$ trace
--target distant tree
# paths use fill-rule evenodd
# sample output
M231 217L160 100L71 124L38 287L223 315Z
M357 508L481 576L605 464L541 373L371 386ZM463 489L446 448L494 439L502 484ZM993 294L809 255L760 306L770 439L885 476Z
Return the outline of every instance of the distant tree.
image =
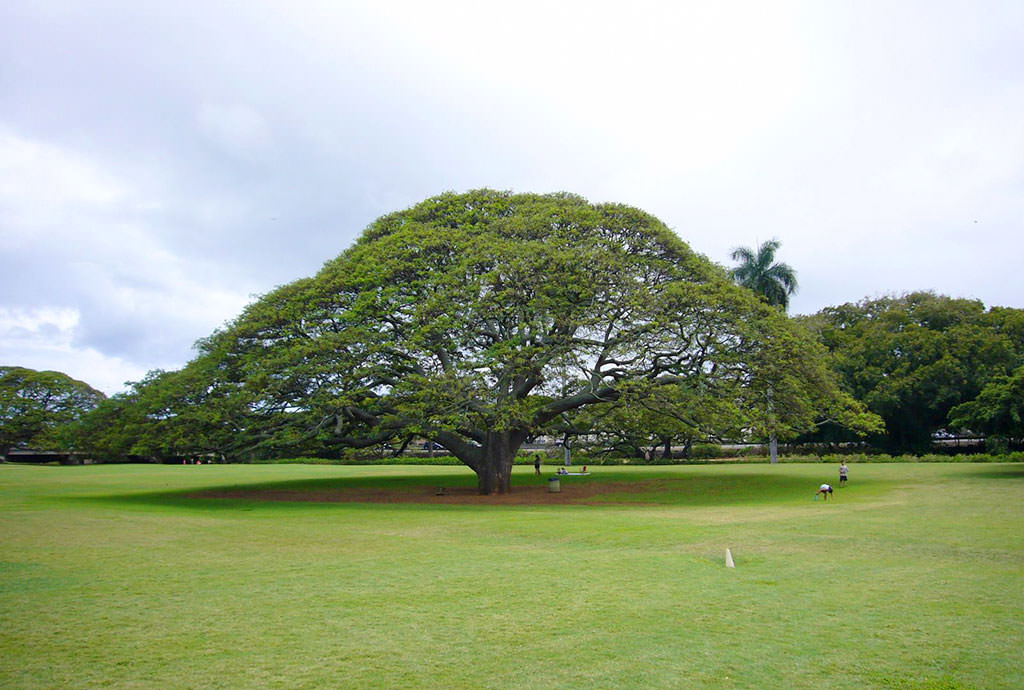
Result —
M766 389L787 388L799 403L788 407L778 425L806 428L828 387L819 386L823 351L782 315L731 283L725 271L695 254L658 220L638 210L617 204L593 205L573 195L519 195L484 190L463 194L445 194L374 222L352 248L326 264L317 276L280 287L247 308L238 319L203 343L193 365L206 373L195 380L194 391L212 394L245 441L270 449L303 441L355 448L402 442L414 434L441 445L476 472L481 493L508 492L513 459L524 440L556 428L562 418L586 407L654 395L663 388L683 384L711 395L729 395L754 426L762 424ZM685 408L690 398L666 396L666 404ZM187 414L172 405L162 417Z
M981 301L949 298L926 291L829 307L810 317L798 317L831 352L833 369L840 375L844 389L885 420L884 445L895 452L927 450L934 432L948 425L951 409L975 399L988 383L1009 374L1024 363L1024 311L997 307L987 311Z
M787 264L775 262L775 255L781 244L776 238L761 244L756 251L746 247L736 247L731 254L732 260L740 263L729 272L737 283L749 289L772 305L780 307L784 310L788 309L789 297L797 291L798 285L795 270Z
M11 448L30 447L40 450L56 449L62 446L59 433L62 427L75 421L102 401L106 395L87 384L56 371L38 371L22 367L4 366L0 368L0 454L5 456Z
M960 429L966 429L992 436L1018 441L1024 438L1024 365L1008 375L999 375L990 379L976 398L952 408L949 414L950 427Z

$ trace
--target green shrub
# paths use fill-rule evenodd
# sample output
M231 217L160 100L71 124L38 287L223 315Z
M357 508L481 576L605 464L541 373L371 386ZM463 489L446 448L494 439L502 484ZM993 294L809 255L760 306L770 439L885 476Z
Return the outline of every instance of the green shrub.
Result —
M1007 438L998 436L988 436L985 440L985 449L988 454L999 455L1006 455L1009 451L1009 441Z
M735 454L733 451L727 450L720 445L714 444L696 444L691 447L690 459L694 460L707 459L712 459L729 457Z

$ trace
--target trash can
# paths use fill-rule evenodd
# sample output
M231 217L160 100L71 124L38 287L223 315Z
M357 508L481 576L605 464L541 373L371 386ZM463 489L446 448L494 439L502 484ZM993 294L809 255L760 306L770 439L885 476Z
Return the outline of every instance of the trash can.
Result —
M560 478L556 477L552 477L548 479L549 483L549 492L556 493L560 492Z

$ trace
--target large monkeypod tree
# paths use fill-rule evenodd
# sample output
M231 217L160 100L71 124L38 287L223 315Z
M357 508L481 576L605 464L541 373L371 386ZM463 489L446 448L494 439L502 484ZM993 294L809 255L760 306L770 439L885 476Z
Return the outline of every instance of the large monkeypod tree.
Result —
M237 320L209 339L199 357L214 357L253 416L245 433L294 437L300 428L326 442L358 448L420 436L441 445L477 473L480 493L508 492L514 456L524 441L550 429L561 417L585 407L656 394L661 387L685 385L688 395L658 395L658 405L692 404L695 395L718 396L746 412L751 425L764 424L766 391L785 390L794 399L787 413L773 412L772 424L804 429L824 407L812 403L835 389L804 373L820 361L821 348L811 343L783 314L732 283L726 271L691 250L655 217L620 204L593 204L569 194L524 195L484 190L463 194L445 194L375 221L352 247L325 265L318 275L279 288L248 307ZM735 427L735 415L723 416Z

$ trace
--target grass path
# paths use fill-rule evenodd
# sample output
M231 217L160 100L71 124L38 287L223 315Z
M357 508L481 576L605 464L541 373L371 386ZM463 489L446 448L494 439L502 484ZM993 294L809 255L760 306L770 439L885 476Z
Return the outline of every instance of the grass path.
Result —
M1024 465L921 464L853 466L850 485L827 504L811 499L819 482L833 479L834 468L814 465L597 468L590 482L649 482L650 490L603 496L607 505L519 506L278 502L188 498L195 491L228 487L307 487L472 485L473 475L461 467L221 466L0 467L0 687L233 688L407 687L412 688L1024 688L1020 651L1024 638ZM532 482L532 468L518 468L514 483ZM724 568L724 548L731 548L737 568Z

